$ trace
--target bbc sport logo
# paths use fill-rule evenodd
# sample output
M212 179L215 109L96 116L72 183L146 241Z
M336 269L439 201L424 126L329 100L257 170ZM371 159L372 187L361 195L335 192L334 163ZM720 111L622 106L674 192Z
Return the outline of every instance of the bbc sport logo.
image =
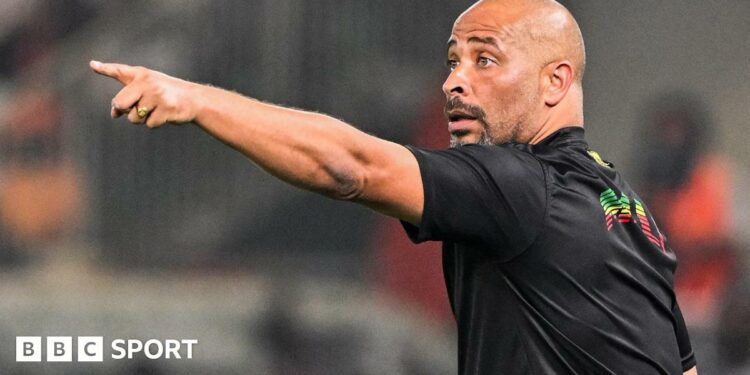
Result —
M130 359L143 355L149 359L193 359L193 348L199 341L195 339L168 339L164 340L150 339L144 342L136 339L115 339L110 342L111 358L115 360ZM43 346L43 336L17 336L16 341L16 362L42 362L43 358L47 362L72 362L74 349L73 336L46 336L46 345ZM105 357L104 336L77 336L76 341L76 362L103 362Z

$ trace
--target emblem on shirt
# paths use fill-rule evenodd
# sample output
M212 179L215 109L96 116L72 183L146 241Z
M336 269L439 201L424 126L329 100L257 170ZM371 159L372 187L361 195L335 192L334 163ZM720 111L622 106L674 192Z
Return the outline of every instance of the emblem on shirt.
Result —
M604 167L610 168L614 168L613 164L603 159L599 153L593 150L588 149L587 152L598 164Z
M652 221L642 202L636 199L631 200L626 194L622 193L619 196L613 189L609 188L600 194L600 202L605 214L605 223L608 231L611 231L616 223L626 224L634 222L632 211L636 212L636 222L643 233L649 241L664 251L666 251L664 238L658 230L655 224L652 226Z
M611 188L600 194L600 202L604 210L605 214L606 223L608 231L612 229L615 221L622 223L629 223L632 218L630 206L630 201L626 194L622 194L619 198L617 195Z

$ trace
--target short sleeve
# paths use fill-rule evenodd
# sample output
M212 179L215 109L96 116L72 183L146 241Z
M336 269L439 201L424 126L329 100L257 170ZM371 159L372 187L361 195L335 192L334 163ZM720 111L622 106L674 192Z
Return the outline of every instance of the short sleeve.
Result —
M445 150L426 150L410 147L418 162L424 190L424 207L421 222L417 225L402 223L413 242L432 240L477 243L500 249L502 258L509 259L526 249L534 240L542 228L547 210L547 188L542 165L533 155L526 151L517 149L512 146L496 146L467 145Z
M678 304L675 300L675 302L672 311L674 316L675 332L681 359L681 363L683 371L686 371L696 366L696 360L689 337L685 322Z

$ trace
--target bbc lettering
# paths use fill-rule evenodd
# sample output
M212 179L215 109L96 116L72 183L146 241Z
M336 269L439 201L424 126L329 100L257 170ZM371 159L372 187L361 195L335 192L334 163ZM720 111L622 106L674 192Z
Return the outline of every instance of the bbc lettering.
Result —
M163 341L155 339L151 339L144 342L136 339L116 339L111 342L112 353L111 358L116 360L123 359L133 359L141 353L148 359L193 359L193 347L198 341L194 339L168 339ZM73 337L67 336L46 336L46 346L43 346L42 337L36 336L18 336L16 340L16 362L43 362L43 349L46 349L46 362L73 362ZM76 362L103 362L104 356L104 339L100 336L78 336L77 341Z

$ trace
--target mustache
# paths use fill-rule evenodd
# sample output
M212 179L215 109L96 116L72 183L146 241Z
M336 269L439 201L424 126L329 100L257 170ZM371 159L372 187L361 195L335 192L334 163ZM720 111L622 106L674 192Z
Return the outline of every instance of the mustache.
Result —
M459 110L475 118L481 122L485 123L484 119L486 115L482 108L474 105L470 105L465 103L461 101L460 97L456 96L447 101L444 107L444 113L447 119L450 112L454 110Z

